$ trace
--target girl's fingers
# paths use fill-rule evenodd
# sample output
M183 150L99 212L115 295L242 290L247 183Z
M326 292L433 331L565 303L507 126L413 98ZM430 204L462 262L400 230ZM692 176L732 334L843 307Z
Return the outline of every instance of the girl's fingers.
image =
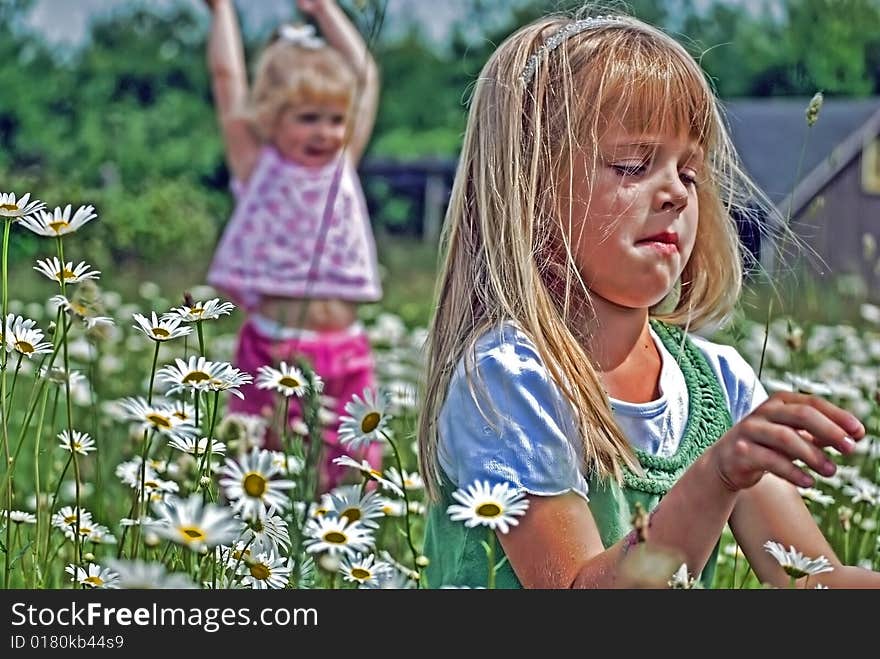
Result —
M800 460L815 471L825 476L831 476L836 470L836 466L820 447L805 438L796 430L786 424L776 424L766 420L757 423L748 425L747 430L753 442L774 452L789 462L796 460Z
M851 453L855 445L848 428L841 425L842 420L839 413L837 422L817 406L806 404L793 403L781 405L768 406L762 416L771 422L809 433L812 437L813 443L820 446L831 446L845 454ZM847 414L826 401L820 401L841 413Z
M799 487L812 487L815 483L814 479L777 451L758 444L753 444L751 453L756 465L761 467L767 473L771 473Z
M849 437L856 440L863 438L867 433L861 421L849 412L820 397L794 392L781 392L774 395L787 404L801 404L813 407L844 430Z

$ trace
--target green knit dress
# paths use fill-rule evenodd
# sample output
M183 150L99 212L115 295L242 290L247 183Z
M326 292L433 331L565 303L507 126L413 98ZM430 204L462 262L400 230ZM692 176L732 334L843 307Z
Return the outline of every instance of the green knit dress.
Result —
M609 547L621 540L632 528L631 522L637 501L647 511L653 510L665 494L702 452L731 427L732 421L722 389L714 372L702 353L688 338L681 329L652 320L652 327L667 349L678 362L686 383L689 402L688 418L684 434L677 450L672 456L662 457L635 450L645 475L639 476L626 468L622 484L608 478L589 477L589 507L599 529L604 546ZM428 508L424 553L431 560L426 573L429 587L456 586L483 587L487 586L488 570L487 554L484 544L489 536L486 526L467 528L463 523L451 521L446 511L449 505L457 503L452 497L455 486L444 478L441 500ZM500 543L495 542L496 563L502 563L495 576L495 588L521 588L521 584L504 556ZM718 550L717 544L700 576L702 586L711 587Z

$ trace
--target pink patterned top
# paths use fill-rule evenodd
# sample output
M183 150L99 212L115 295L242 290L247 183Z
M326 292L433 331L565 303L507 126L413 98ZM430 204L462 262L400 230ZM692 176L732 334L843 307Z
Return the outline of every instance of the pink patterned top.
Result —
M361 186L354 167L346 157L341 164L338 159L323 167L306 167L285 159L271 146L264 146L250 179L244 184L233 179L231 187L236 197L236 206L221 238L207 275L207 282L227 294L247 310L255 309L262 295L302 298L336 298L356 302L376 301L382 296L373 236ZM329 197L333 197L332 211L325 218L325 207Z

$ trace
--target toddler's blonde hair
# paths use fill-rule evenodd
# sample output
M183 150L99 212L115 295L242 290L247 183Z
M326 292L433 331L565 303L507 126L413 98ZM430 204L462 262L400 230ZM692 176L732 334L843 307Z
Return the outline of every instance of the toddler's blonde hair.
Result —
M356 87L356 77L350 66L338 51L326 44L317 48L303 47L275 36L258 59L250 98L245 113L262 139L270 139L281 112L287 108L310 104L333 103L346 107L350 113Z

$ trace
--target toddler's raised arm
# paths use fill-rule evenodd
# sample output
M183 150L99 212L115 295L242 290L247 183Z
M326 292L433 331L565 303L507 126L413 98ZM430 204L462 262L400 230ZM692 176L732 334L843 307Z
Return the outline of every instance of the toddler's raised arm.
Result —
M298 9L315 17L322 34L329 44L341 53L357 76L358 82L348 145L348 151L353 162L358 163L369 141L375 121L379 92L378 69L365 41L357 29L334 0L297 0Z
M205 0L213 14L210 34L207 47L207 55L215 106L226 149L227 162L233 175L240 181L246 181L252 171L259 149L259 141L248 123L240 114L248 95L248 83L241 34L235 9L232 0Z

